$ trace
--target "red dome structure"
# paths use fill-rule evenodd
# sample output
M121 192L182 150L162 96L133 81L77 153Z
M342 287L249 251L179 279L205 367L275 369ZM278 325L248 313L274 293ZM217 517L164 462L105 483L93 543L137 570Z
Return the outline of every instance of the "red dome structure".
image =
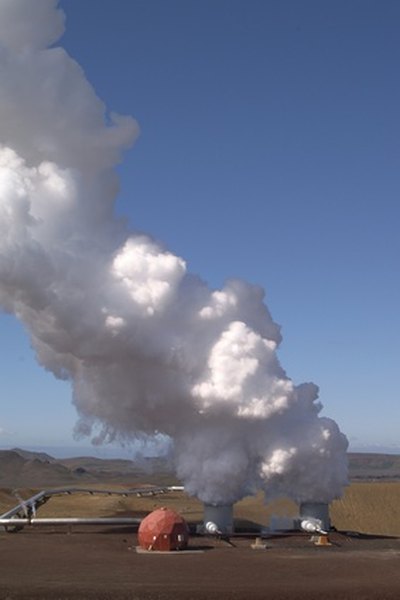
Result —
M154 511L145 517L139 526L138 535L139 546L146 550L164 551L181 550L187 547L189 536L188 527L185 520L176 512L167 508L163 507Z

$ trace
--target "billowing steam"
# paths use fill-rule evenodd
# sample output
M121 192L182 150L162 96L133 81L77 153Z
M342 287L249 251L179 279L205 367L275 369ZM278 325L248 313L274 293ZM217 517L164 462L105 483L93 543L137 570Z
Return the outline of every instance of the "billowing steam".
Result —
M138 127L132 118L107 113L78 65L59 47L47 48L62 35L64 17L55 0L0 0L0 305L23 322L29 332L39 363L59 378L69 379L73 387L73 401L80 416L76 432L92 436L97 443L116 439L129 440L159 432L172 437L176 470L189 492L208 502L227 503L263 487L269 496L286 494L298 500L327 501L340 494L346 479L346 439L332 420L318 416L322 406L317 401L317 387L311 383L295 386L280 365L275 351L282 338L263 301L264 291L243 281L229 280L221 291L211 291L201 279L188 273L185 262L149 237L131 232L112 213L118 184L113 168L137 134Z

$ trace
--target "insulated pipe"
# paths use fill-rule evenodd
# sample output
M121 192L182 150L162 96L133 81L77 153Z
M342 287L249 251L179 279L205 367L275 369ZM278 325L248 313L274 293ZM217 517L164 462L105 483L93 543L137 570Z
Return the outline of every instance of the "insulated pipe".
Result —
M33 510L37 503L42 504L46 502L49 498L50 494L46 490L38 493L30 498L22 502L9 511L1 515L0 519L7 519L13 517L13 515L17 514L21 511L25 513L26 511Z
M30 518L2 518L0 521L0 526L17 526L42 525L46 526L51 525L137 525L141 523L142 519L140 518Z
M224 535L234 533L233 509L233 505L222 505L204 504L203 530L204 530L209 522L216 527L216 531Z
M219 529L217 525L213 522L211 521L209 521L205 523L204 528L207 533L214 535L222 535L222 533Z
M320 521L322 529L329 532L330 526L329 503L317 502L309 501L301 503L299 508L300 516L300 520L316 519Z
M0 519L7 519L19 514L20 512L27 513L29 517L36 512L36 509L48 501L53 495L70 495L76 493L87 493L91 495L120 495L126 497L132 495L140 496L155 495L160 493L180 491L184 490L184 486L166 486L164 487L148 487L136 488L128 490L97 490L89 488L58 488L41 491L30 498L21 502L12 509L1 515Z
M300 526L303 531L310 533L319 533L323 535L327 535L327 531L325 531L322 527L322 521L318 519L308 518L310 519L305 519L301 521Z

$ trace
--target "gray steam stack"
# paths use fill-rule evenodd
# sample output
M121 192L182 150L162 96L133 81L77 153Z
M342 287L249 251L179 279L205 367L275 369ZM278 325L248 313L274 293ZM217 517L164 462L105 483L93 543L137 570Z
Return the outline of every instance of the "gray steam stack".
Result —
M325 503L315 502L310 501L308 502L304 502L300 504L300 519L316 519L322 522L322 530L329 531L330 527L329 504Z
M203 530L208 533L220 535L228 535L234 533L233 510L233 504L225 505L221 505L205 504L204 507Z

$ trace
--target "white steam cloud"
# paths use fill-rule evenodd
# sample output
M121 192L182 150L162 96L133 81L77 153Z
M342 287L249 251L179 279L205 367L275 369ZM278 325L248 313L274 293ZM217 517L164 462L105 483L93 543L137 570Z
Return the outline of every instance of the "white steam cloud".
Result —
M39 363L59 378L69 379L73 387L73 400L79 415L77 433L91 435L97 443L118 439L127 440L158 433L172 437L176 470L189 492L208 502L223 503L234 501L261 488L270 496L285 494L297 500L327 501L340 494L346 482L346 439L334 421L321 416L315 384L294 385L280 365L275 351L282 338L263 301L264 291L243 281L229 280L221 291L211 291L203 281L187 272L186 263L149 237L130 232L112 214L118 184L113 168L138 133L134 119L108 114L78 65L59 47L50 47L63 32L64 16L55 0L0 0L0 305L23 322L29 332Z

